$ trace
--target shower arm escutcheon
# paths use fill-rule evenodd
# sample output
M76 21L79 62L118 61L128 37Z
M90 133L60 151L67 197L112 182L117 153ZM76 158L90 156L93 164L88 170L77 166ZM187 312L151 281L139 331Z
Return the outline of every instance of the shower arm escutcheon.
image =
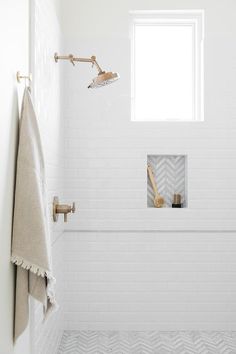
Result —
M70 213L75 213L75 203L74 201L71 207L71 205L63 204L59 204L59 200L58 197L54 197L53 202L53 219L55 223L58 219L58 214L64 214L64 222L67 222L67 214Z
M92 65L95 65L100 75L103 71L99 65L96 60L96 56L91 56L91 58L84 58L74 57L74 55L72 54L67 55L69 56L59 56L58 53L55 53L54 55L54 59L57 64L58 60L68 60L73 64L71 65L75 66L75 62L85 62L92 63Z

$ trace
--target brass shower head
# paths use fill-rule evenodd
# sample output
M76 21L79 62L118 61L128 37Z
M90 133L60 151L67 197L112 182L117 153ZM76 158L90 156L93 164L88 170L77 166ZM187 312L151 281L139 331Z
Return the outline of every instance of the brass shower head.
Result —
M55 52L54 57L55 62L58 62L59 59L65 60L69 60L72 64L74 66L75 66L75 62L87 62L92 63L92 66L96 66L96 67L98 71L98 76L93 79L91 84L87 87L90 88L98 88L112 83L118 80L119 78L120 77L118 73L108 72L103 71L97 62L95 55L90 58L84 58L74 57L71 53L67 56L60 56L56 53Z
M119 75L118 73L108 72L100 72L97 77L94 78L92 82L88 87L89 88L98 88L112 83L118 80L119 79Z

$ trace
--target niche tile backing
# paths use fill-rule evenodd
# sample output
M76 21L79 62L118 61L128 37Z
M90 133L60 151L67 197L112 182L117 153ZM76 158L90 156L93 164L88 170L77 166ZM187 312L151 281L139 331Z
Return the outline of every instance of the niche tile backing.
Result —
M182 200L182 207L187 207L187 192L186 183L187 179L186 168L186 155L147 155L147 162L151 165L157 185L158 191L160 195L164 197L165 201L165 208L172 208L173 196L175 193L181 194ZM147 208L155 208L153 201L154 197L154 193L148 175L147 178Z

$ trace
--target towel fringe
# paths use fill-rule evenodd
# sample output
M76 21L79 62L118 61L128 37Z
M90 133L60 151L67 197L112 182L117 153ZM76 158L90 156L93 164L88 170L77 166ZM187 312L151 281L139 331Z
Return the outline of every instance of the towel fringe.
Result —
M43 269L43 268L28 261L21 257L14 255L12 255L11 258L11 262L27 270L29 270L33 273L39 276L44 277L46 276L48 279L52 279L53 277L51 273L47 270Z
M47 296L51 304L54 305L54 310L57 310L58 307L55 299L54 292L54 285L56 282L56 280L49 271L44 269L41 267L30 262L29 262L23 258L12 254L11 258L11 262L18 266L22 267L22 268L30 271L35 274L44 278L46 277L48 279L47 286Z

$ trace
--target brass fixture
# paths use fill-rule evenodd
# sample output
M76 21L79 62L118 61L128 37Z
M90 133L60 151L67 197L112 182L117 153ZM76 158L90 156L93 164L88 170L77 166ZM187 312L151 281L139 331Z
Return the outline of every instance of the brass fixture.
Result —
M56 63L57 63L59 59L65 60L69 60L73 66L75 66L75 62L87 62L92 64L92 66L96 66L96 67L98 71L98 76L92 80L92 83L87 87L90 88L96 88L101 87L114 82L115 81L119 79L119 75L118 73L108 72L103 71L97 62L95 56L91 56L91 58L84 58L74 57L73 53L68 55L69 56L59 56L56 52L54 55L54 59Z
M29 80L31 83L32 79L32 75L30 72L29 75L21 75L20 71L17 71L16 76L18 84L19 82L20 84L22 79L27 80Z
M53 220L55 223L58 219L58 214L64 214L64 222L67 222L67 214L70 213L75 213L75 203L73 202L72 206L65 204L59 204L59 200L58 197L55 196L53 200Z

